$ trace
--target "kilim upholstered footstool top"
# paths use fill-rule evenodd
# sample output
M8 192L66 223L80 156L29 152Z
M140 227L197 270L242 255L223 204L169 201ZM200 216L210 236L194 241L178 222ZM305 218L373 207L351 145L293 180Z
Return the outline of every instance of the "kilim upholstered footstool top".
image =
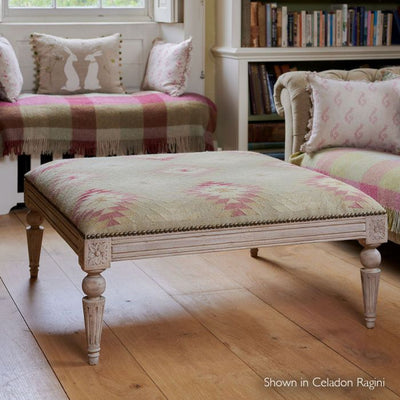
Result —
M28 215L28 244L32 277L37 277L42 233L41 223L44 216L77 253L81 267L87 274L83 281L85 326L88 340L89 363L94 364L98 362L104 300L105 281L101 274L110 265L111 261L168 255L185 254L251 247L253 256L257 255L257 247L285 244L338 240L358 239L364 246L361 256L366 327L374 327L379 274L380 254L375 248L387 240L386 217L384 209L375 201L355 188L325 176L260 154L247 152L205 152L200 153L168 154L100 158L60 160L43 165L26 174L25 201L31 211Z

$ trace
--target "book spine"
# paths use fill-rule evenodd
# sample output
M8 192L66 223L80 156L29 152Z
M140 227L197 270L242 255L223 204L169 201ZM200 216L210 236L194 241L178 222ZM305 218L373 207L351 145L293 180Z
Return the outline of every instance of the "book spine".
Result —
M293 23L293 46L295 47L299 47L299 14L298 12L294 12L293 15L294 22Z
M250 47L251 43L250 26L250 12L251 4L250 0L242 0L241 7L241 46L244 47Z
M306 47L306 42L307 44L306 37L306 12L307 11L303 10L301 12L301 47Z
M347 38L348 17L348 6L347 4L343 4L342 7L342 46L346 46L348 45Z
M254 85L255 98L256 106L256 111L257 115L261 115L264 114L264 106L262 94L262 83L260 78L259 67L259 63L252 63L252 73Z
M394 9L393 12L393 18L392 31L392 35L391 40L392 44L400 44L400 10L398 9Z
M342 11L343 10L339 9L337 10L336 11L336 27L335 32L336 30L336 36L335 45L338 47L342 46Z
M267 71L267 78L269 93L270 97L271 113L276 113L276 109L273 96L274 91L274 87L276 80L275 76L271 73Z
M320 45L321 47L325 47L325 33L326 29L325 22L325 15L323 11L320 11Z
M255 99L255 95L253 78L252 74L251 63L248 63L248 72L249 90L250 110L250 114L252 115L256 115L257 111Z
M391 46L392 42L391 40L392 36L393 19L393 15L390 11L388 14L388 18L387 27L388 25L387 32L387 39L386 39L388 47L389 46Z
M282 8L280 7L278 8L277 9L277 45L278 47L282 47Z
M356 9L355 9L353 18L353 22L352 39L352 45L355 46L357 45L357 41L358 23L358 13Z
M348 46L352 46L353 45L352 40L352 36L354 17L354 10L353 8L349 8L348 13L348 25L347 36L347 40Z
M259 37L258 16L258 3L256 2L251 2L250 25L251 45L251 47L259 47Z
M262 94L264 109L264 113L266 114L270 114L271 112L271 106L269 92L267 77L267 72L265 64L258 64L259 70L259 75L261 84Z
M363 40L362 41L362 45L365 46L367 45L367 41L368 33L367 35L368 27L368 11L366 10L364 11L363 20L363 32L362 36Z
M318 38L319 34L318 23L318 16L319 12L315 10L314 12L313 10L313 25L312 30L313 34L312 43L313 47L318 47Z
M273 47L277 47L278 40L277 37L277 4L272 2L271 7L271 46Z
M262 47L266 47L266 7L265 3L259 2L257 2L257 12L259 31L259 46Z
M288 45L288 19L287 6L282 6L282 47L287 47Z
M294 17L293 12L288 12L288 47L293 47L293 31Z
M367 40L366 44L367 46L371 46L371 12L370 10L366 13L367 15Z
M271 3L267 3L266 6L266 45L267 47L271 47L272 45L271 39L272 33L272 28L271 9Z
M358 16L359 23L359 29L358 36L357 45L362 46L364 45L364 33L365 7L361 7L363 6L359 7L359 18Z
M306 47L312 47L312 36L313 38L312 29L313 24L312 21L312 15L311 13L307 13L306 16Z

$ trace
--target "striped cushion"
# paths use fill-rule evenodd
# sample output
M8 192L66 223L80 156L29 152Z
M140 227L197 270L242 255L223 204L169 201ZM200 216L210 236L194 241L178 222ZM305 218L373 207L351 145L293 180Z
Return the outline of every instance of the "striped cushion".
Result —
M389 232L400 239L400 158L398 155L370 150L347 148L333 148L319 151L313 155L302 154L296 162L302 166L340 180L349 184L361 190L376 200L386 209L388 216L388 220Z

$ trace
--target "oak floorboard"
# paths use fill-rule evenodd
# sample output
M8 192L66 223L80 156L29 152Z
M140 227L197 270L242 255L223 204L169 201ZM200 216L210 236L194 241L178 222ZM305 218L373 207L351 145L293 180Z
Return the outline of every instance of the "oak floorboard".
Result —
M356 400L361 399L400 399L397 395L388 389L380 387L372 391L365 387L357 386L357 378L363 379L363 383L375 378L369 375L309 334L300 327L288 320L245 289L221 291L214 293L199 293L174 296L183 306L238 356L252 367L259 375L276 380L295 381L295 387L283 387L275 389L286 398L307 399L335 400L343 398ZM326 387L318 387L319 381L312 382L315 377L329 378L334 381L339 378L343 380L351 380L354 386L348 385L344 388ZM305 381L309 382L309 386L301 385ZM272 389L268 388L267 393Z
M238 400L265 399L265 391L262 378L255 373L187 312L156 283L147 276L132 262L130 268L127 262L115 262L105 276L107 280L105 320L114 333L140 364L169 400L189 399L233 399ZM283 399L273 390L268 398L275 399ZM100 364L107 361L100 356Z
M133 398L159 400L166 398L158 389L136 361L106 325L103 329L102 344L102 364L91 368L87 363L87 358L81 298L82 296L75 286L57 266L54 261L46 252L42 250L41 265L38 281L30 282L27 262L14 262L0 261L0 268L4 282L17 305L68 396L70 400L115 399L129 399Z
M172 295L208 291L213 291L240 288L240 285L225 274L217 270L205 259L200 255L196 255L184 256L180 256L135 260L135 264L146 274L159 284L166 292Z
M111 268L103 273L108 285L105 292L106 304L104 319L107 325L140 364L168 399L238 399L266 399L263 378L259 376L189 314L155 282L142 272L133 262L114 262ZM77 264L77 257L62 240L58 238L53 229L45 225L45 232L43 242L43 248L50 253L67 277L78 287L82 278L82 272L77 268L71 268L71 263ZM204 259L194 255L191 264L193 277L198 263L205 267ZM284 399L277 393L270 389L268 399ZM99 366L110 361L103 357L104 345L103 343ZM232 281L227 278L225 282L221 277L222 282L213 287L222 287ZM207 281L210 285L214 281L212 277ZM176 263L175 258L185 259L181 257L175 257L171 260Z
M16 213L12 213L4 215L0 215L0 254L2 260L17 261L23 261L27 259L27 249L25 252L26 242L26 234L20 221L20 217L26 217L26 212L20 212ZM21 247L16 251L16 243L19 243Z
M381 275L381 279L400 289L400 281L399 277L400 265L400 245L396 244L392 242L388 242L381 245L378 249L380 251L382 258L382 263L381 267L382 271ZM323 251L352 264L358 269L360 265L359 260L359 253L362 248L360 244L356 241L347 241L345 242L331 242L321 243L318 247Z
M287 273L298 281L310 284L324 293L348 304L348 309L359 310L360 317L363 311L362 302L359 255L361 248L356 245L351 252L349 247L344 245L349 251L348 259L337 258L334 251L338 246L331 242L322 246L314 245L280 246L267 249L261 249L259 253L259 261L269 263ZM400 291L395 282L400 282L400 268L397 272L397 279L381 279L377 309L378 315L376 324L384 323L384 328L400 338L400 332L397 328L400 324ZM384 266L382 276L385 277ZM264 272L268 272L268 268Z
M352 271L352 278L341 275L338 260L326 253L322 259L314 257L314 263L331 265L331 275L327 275L326 271L322 272L316 267L314 274L292 273L305 259L308 251L314 252L314 246L304 245L298 246L289 259L282 259L274 265L271 254L276 248L262 249L260 258L248 262L248 253L244 251L221 253L215 257L209 255L205 256L210 262L240 283L252 293L286 317L320 340L332 349L370 375L377 378L385 378L387 386L400 396L400 383L398 379L400 375L400 350L398 329L393 328L399 317L399 312L392 314L384 309L389 308L396 310L400 301L400 294L393 286L381 281L381 294L379 300L377 327L371 330L364 328L362 314L362 302L359 276L351 265L347 268ZM328 282L331 278L335 281L321 285L321 275ZM332 294L331 284L335 286L338 293ZM269 251L265 258L263 258L264 251ZM294 250L291 245L289 251Z
M41 351L36 341L9 295L2 281L0 279L0 322L0 366L0 400L9 400L13 399L24 400L63 400L68 399L56 376L51 369L45 357Z
M250 258L248 250L116 263L103 274L107 281L105 321L100 362L97 367L89 367L86 362L80 283L84 275L78 266L77 257L51 227L45 226L43 259L38 281L30 288L24 227L25 216L22 212L0 219L0 276L5 275L5 283L68 395L72 399L101 398L174 399L285 399L320 398L346 398L375 399L399 399L399 352L398 313L400 277L389 259L389 274L383 274L379 299L377 329L365 330L362 319L362 304L357 243L324 243L312 245L273 247L260 250L260 259ZM323 390L270 389L263 387L263 377L292 378L311 377L317 375L346 377L355 376L385 377L386 388L360 392L326 389L326 397L322 397ZM144 380L150 386L140 387ZM128 386L138 384L138 390Z

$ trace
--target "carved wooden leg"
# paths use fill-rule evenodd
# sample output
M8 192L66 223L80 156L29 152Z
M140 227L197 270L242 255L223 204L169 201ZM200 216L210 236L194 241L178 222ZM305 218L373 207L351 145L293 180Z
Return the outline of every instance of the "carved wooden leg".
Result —
M360 260L364 268L361 269L361 275L364 304L364 314L367 328L372 328L375 326L376 314L376 308L380 275L381 271L379 267L381 262L381 257L380 252L375 248L380 245L366 245L362 242L361 244L366 247L361 251Z
M88 361L90 365L95 365L98 363L100 351L100 345L102 329L105 298L101 296L105 289L106 285L105 279L100 274L100 272L92 271L83 279L82 288L86 296L82 298L86 334L88 349Z
M256 258L258 255L258 248L252 248L251 247L250 252L251 257Z
M43 217L36 210L31 210L27 215L26 219L29 226L27 228L26 227L29 258L30 273L31 279L36 279L38 275L39 262L40 258L41 249L43 232L44 227L40 226L43 221Z

